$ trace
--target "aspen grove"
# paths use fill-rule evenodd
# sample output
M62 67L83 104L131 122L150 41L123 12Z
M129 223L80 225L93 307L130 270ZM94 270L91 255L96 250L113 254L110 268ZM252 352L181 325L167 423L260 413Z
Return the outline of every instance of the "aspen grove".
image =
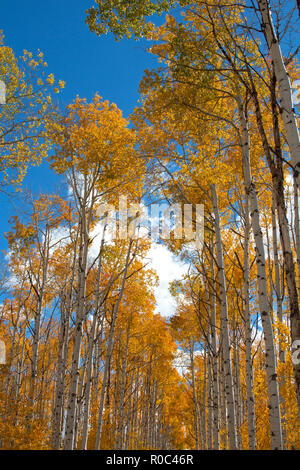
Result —
M125 118L117 105L96 94L91 101L79 96L64 109L53 98L63 90L65 83L47 72L43 53L25 52L19 59L0 37L0 80L6 84L6 103L0 105L0 132L1 192L23 195L22 211L10 214L10 230L4 234L8 246L1 266L0 349L0 449L123 450L169 449L218 450L300 449L300 224L299 217L300 143L299 133L300 73L298 64L300 11L297 0L127 0L97 0L82 19L91 35L113 34L118 41L130 37L147 41L148 51L158 62L154 70L145 70L139 89L139 103L133 103L131 116ZM166 288L175 306L171 316L157 306L156 290L160 280L151 262L153 239L140 223L140 210L160 201L180 208L204 206L203 237L201 248L183 236L175 236L174 224L170 223L169 236L158 241L185 270ZM26 173L46 160L54 174L60 175L67 189L52 193L31 193L22 186ZM127 206L112 217L121 197L126 198ZM189 219L192 229L197 230L195 209Z

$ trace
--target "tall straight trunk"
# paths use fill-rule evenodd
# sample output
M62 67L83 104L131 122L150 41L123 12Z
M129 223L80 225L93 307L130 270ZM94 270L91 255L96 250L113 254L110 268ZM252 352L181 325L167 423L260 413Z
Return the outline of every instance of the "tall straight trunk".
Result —
M268 46L271 56L275 74L278 84L280 105L280 109L284 125L285 131L294 169L294 175L299 188L300 183L300 142L297 121L292 96L292 89L289 75L286 68L278 38L273 23L269 2L268 0L257 0L262 20L261 24Z
M221 351L218 367L219 366L219 396L220 418L220 427L222 430L222 440L223 448L227 450L227 441L228 443L227 434L227 411L226 394L225 390L226 386L225 381L225 376L223 356L223 351ZM222 337L221 340L222 343Z
M238 103L241 131L241 143L243 162L243 168L246 192L249 197L251 213L251 220L255 243L259 305L260 313L264 335L266 353L265 357L266 361L266 369L268 388L270 425L271 437L271 449L282 449L283 445L279 400L279 396L276 365L276 357L273 331L268 299L266 275L266 265L263 238L260 224L259 209L256 190L251 174L250 157L250 143L248 125L244 111L242 101L240 96L238 96Z
M82 410L85 403L85 395L84 391L85 385L85 378L87 374L90 356L89 351L90 341L88 341L88 345L84 354L84 359L82 364L80 368L80 374L78 382L78 390L76 406L75 411L76 414L75 419L75 424L73 442L73 448L76 449L78 448L78 440L81 427L82 415Z
M219 284L221 306L221 324L223 347L223 352L225 376L225 382L226 396L228 411L228 421L229 443L230 449L234 450L237 448L236 425L236 421L232 373L231 354L231 350L229 334L229 324L228 311L227 296L225 272L222 240L221 235L220 220L218 202L218 198L215 185L211 185L211 189L214 215L216 242Z
M124 432L125 410L125 396L126 376L127 372L128 354L129 347L130 331L130 323L127 327L126 336L126 342L124 356L122 363L121 380L120 384L119 405L117 408L118 412L118 425L117 430L116 449L120 450L123 448L124 436Z
M274 141L275 147L276 163L274 162L266 133L264 128L258 95L253 79L252 74L248 71L249 78L252 86L252 97L254 101L256 118L264 149L268 164L271 171L274 191L276 202L280 234L280 239L284 260L284 264L288 293L290 313L290 323L292 347L295 342L300 341L300 314L293 256L291 248L290 232L287 217L284 193L284 177L282 165L283 159L277 106L276 101L276 74L274 68L270 86L271 94L271 101ZM300 417L300 363L293 361L293 367L296 389L296 394L298 406L298 412Z
M137 366L135 377L134 389L133 408L132 430L132 436L130 444L131 449L132 448L136 448L138 447L137 438L138 431L138 427L140 400L140 382L139 378L140 374L139 368Z
M240 427L241 427L241 403L240 380L240 368L239 347L237 333L238 329L237 324L235 319L234 321L233 328L234 338L233 342L234 346L233 356L234 366L234 395L235 399L236 421L236 427L237 441L238 449L241 450L242 448L242 443Z
M95 449L98 450L100 449L100 445L102 429L103 419L104 405L106 396L106 392L108 384L109 374L109 369L110 361L113 349L113 338L116 320L115 309L113 305L111 323L109 331L109 334L107 342L107 349L105 357L104 366L104 370L101 390L99 410L97 431L96 438Z
M284 175L282 165L282 149L281 144L279 122L275 98L276 80L274 74L271 91L272 107L273 128L276 156L276 166L272 165L270 156L269 154L268 159L271 169L279 225L280 239L284 259L284 263L286 282L288 290L289 305L290 309L291 335L292 343L300 340L300 317L299 302L293 253L292 248L290 232L284 194ZM298 406L298 414L300 418L300 364L293 362L293 366L296 388L296 394Z
M85 187L80 219L80 235L78 271L78 304L76 314L76 323L75 327L72 360L70 386L66 422L66 429L64 446L65 450L73 450L74 446L76 411L78 392L78 384L80 372L80 359L82 339L82 333L83 323L85 319L86 286L87 266L89 243L89 233L91 218L91 210L93 206L93 197L88 211L87 206L88 197L86 187L87 183L85 180Z
M21 331L18 342L18 347L19 351L21 349L20 354L18 351L17 358L16 382L14 388L12 391L12 394L17 404L16 417L16 421L17 423L18 413L18 408L20 392L21 386L22 376L24 368L25 353L25 349L27 330L26 324L25 323L23 333L21 336Z
M208 404L204 403L204 410L207 405L207 448L211 450L213 447L213 352L211 334L211 302L210 293L206 277L203 275L204 289L206 294L207 312L207 332L204 338L204 343L207 350L208 377L207 384L207 403ZM200 317L199 319L200 327L202 327L202 323Z
M216 307L215 282L214 261L212 256L211 258L211 283L212 287L211 292L211 331L212 353L212 362L213 384L213 446L214 450L219 450L220 446L219 437L219 417L218 394L218 362L217 339L217 330Z
M95 399L98 395L99 385L100 372L101 364L101 359L103 354L102 347L104 339L103 336L105 332L104 330L105 318L105 313L107 309L104 301L103 308L103 313L101 317L101 321L99 325L98 323L96 336L97 340L95 344L95 364L93 377L92 384L92 388L93 396Z
M250 301L250 270L249 255L250 233L249 206L249 196L247 193L245 199L245 224L244 247L244 286L245 308L245 335L246 357L246 382L247 396L248 432L249 450L255 450L256 446L255 412L255 407L253 389L253 372L252 349L252 329L251 324Z
M156 420L155 413L157 398L157 382L154 378L151 389L150 404L150 409L149 430L149 448L152 449L154 448L154 436L155 426Z
M87 356L88 354L88 359L86 371L86 384L85 388L84 401L83 422L82 431L81 450L86 450L87 446L88 436L89 421L90 407L90 400L91 390L93 378L93 355L95 342L95 338L97 326L97 322L98 318L96 312L94 314L92 325L89 338Z
M192 388L193 393L194 411L194 424L195 442L195 446L196 450L199 450L200 448L199 438L200 434L200 426L199 417L198 402L196 389L195 376L194 355L194 344L192 344L190 348L190 362L191 366Z
M6 363L9 365L9 369L7 375L5 389L5 395L9 400L10 392L10 382L14 372L14 363L13 365L15 355L18 356L15 352L17 344L17 335L21 313L22 307L22 296L23 288L25 280L26 279L22 278L22 283L21 283L19 296L18 305L15 322L13 323L13 327L11 347L9 353ZM7 410L8 408L8 404L6 404Z
M300 231L299 210L299 193L297 185L295 179L293 179L294 204L294 220L295 242L295 249L297 257L298 277L298 294L300 290Z
M267 254L268 262L266 268L268 273L269 287L269 302L271 318L273 323L274 316L273 318L273 301L274 295L273 274L273 267L271 259L270 245L269 228L267 220L265 220L265 230L266 236Z
M201 405L199 412L200 431L201 433L201 449L204 450L206 449L207 441L206 415L206 413L207 408L206 405L207 389L206 385L207 381L207 354L206 347L204 347L204 360L203 381L202 390L200 385L199 389L200 387L200 394L202 392L202 404L200 399L199 402Z
M134 409L133 399L134 391L134 373L132 372L131 374L129 387L128 392L129 397L128 400L128 409L127 413L126 430L124 434L124 450L128 450L130 445L130 437L134 431L133 427Z
M61 301L61 322L59 336L59 341L58 356L56 374L56 383L54 403L53 410L52 447L59 450L61 445L61 439L63 419L63 412L65 381L65 373L67 357L66 351L68 347L69 325L70 318L66 309L64 300Z
M146 397L145 401L144 412L143 426L144 442L146 448L149 448L149 433L150 411L151 392L152 372L153 350L151 350L149 363L146 383L145 392Z
M272 221L273 243L273 252L275 272L275 288L277 308L277 316L279 321L282 322L283 320L283 300L281 290L280 274L280 270L278 252L277 230L276 213L276 208L275 197L273 193L272 204ZM285 352L282 348L282 345L280 341L279 348L279 358L281 362L285 362Z
M208 450L212 450L213 446L213 398L212 375L212 357L210 353L210 349L208 347L208 370L207 393L207 404L208 408L207 425L207 446Z
M12 312L12 321L13 325L12 340L11 346L6 361L8 367L6 380L4 385L3 383L3 389L5 398L4 407L5 413L3 413L3 421L7 421L11 419L11 403L15 402L16 391L18 386L19 370L22 370L22 365L19 369L19 357L21 346L21 335L18 331L22 304L21 299L24 282L24 279L20 288L19 300L17 312L15 321L13 323L13 309ZM15 412L15 416L12 422L17 422L17 416L18 404ZM2 343L4 347L4 355L5 353L5 347L4 343L0 340L0 348ZM2 447L3 443L2 439L0 437L0 448ZM24 353L24 346L22 349L22 357ZM0 388L2 392L2 384Z
M281 243L284 260L284 264L288 293L290 313L290 323L292 346L296 341L300 341L300 314L296 281L294 261L291 246L290 233L286 210L284 194L284 175L282 165L283 158L282 151L278 113L276 102L276 75L274 69L270 86L273 129L276 161L273 160L270 147L263 123L257 91L254 84L252 74L248 75L252 86L252 96L254 101L255 107L256 118L264 149L268 164L271 171L274 191L276 203ZM300 363L293 361L293 367L295 382L299 417L300 415Z
M116 322L119 308L124 292L126 279L130 260L131 248L132 248L133 240L131 237L129 244L125 264L121 287L119 295L117 302L115 306L113 306L112 313L111 323L107 346L107 350L105 360L103 378L101 393L100 398L100 402L98 420L96 437L95 444L95 450L99 450L100 448L102 430L104 405L108 380L109 365L113 349L113 343L115 327Z
M78 244L78 232L77 230L75 241L71 277L69 283L69 289L65 288L66 292L62 294L61 305L61 321L59 335L59 342L58 359L56 373L56 385L53 412L53 416L52 447L55 449L60 449L61 445L63 425L64 415L65 386L66 378L66 371L68 362L69 340L70 322L72 311L72 304L74 283L76 271L77 246Z
M47 225L42 251L41 249L42 263L42 275L41 284L34 289L36 293L36 306L34 318L34 329L32 349L31 372L31 378L30 389L29 394L33 405L35 400L35 395L36 385L38 373L38 359L40 339L41 318L44 299L45 288L47 277L48 268L50 233L48 226Z
M275 272L275 288L277 308L277 317L281 324L283 321L283 296L281 290L280 274L280 270L278 252L277 230L276 213L276 204L275 199L274 192L273 190L272 207L272 220L273 242L273 252ZM283 391L285 387L285 374L283 373L279 387L280 399L282 415L282 420L284 424L286 421L286 413L283 395ZM282 363L285 363L286 359L286 351L284 350L282 342L280 338L280 328L278 332L279 336L279 358ZM284 446L286 449L286 426L283 426L283 440Z
M89 339L88 350L88 357L87 372L85 394L84 404L83 425L82 437L81 446L81 450L86 450L87 446L88 436L89 419L90 409L90 398L93 379L93 373L92 375L93 365L93 356L95 345L95 338L98 326L98 322L99 310L102 304L100 285L102 265L102 258L105 238L105 234L107 226L105 225L103 229L102 237L100 245L99 253L97 279L96 293L95 306L91 330ZM104 314L103 313L102 323L104 319Z

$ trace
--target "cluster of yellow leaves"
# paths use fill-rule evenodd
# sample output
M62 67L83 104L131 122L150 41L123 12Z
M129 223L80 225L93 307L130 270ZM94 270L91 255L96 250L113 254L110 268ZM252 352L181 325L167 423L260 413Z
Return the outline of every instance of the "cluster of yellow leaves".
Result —
M22 57L17 58L11 48L4 45L3 37L0 37L0 79L5 83L6 91L6 103L0 106L0 169L2 173L1 185L14 184L20 191L20 185L27 171L28 165L38 165L47 156L50 145L49 135L48 131L50 123L57 118L57 113L51 97L53 91L58 91L64 87L64 82L60 81L54 90L55 83L53 74L47 75L46 70L47 64L44 60L43 53L39 50L35 58L32 53L24 50Z

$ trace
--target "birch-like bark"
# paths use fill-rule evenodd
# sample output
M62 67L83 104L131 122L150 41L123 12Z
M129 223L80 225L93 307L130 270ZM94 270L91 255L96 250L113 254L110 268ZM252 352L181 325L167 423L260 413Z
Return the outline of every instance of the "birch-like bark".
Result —
M190 347L190 362L191 366L192 388L193 395L194 409L194 422L195 444L195 449L198 450L200 449L200 444L199 440L200 430L199 415L198 404L196 387L195 378L194 354L194 347L193 342Z
M240 374L239 351L239 347L237 333L238 329L237 326L236 319L234 319L233 328L233 332L234 340L233 338L234 349L233 354L234 376L234 395L235 401L236 419L236 423L237 445L239 450L243 449L242 448L242 442L240 429L241 423L241 404L240 381Z
M38 358L40 339L41 318L43 305L45 288L47 276L48 268L50 233L49 227L47 225L46 230L44 237L43 247L41 251L42 261L42 273L41 286L37 285L34 289L36 294L36 306L34 320L34 329L32 349L31 372L31 379L29 395L33 405L35 398L35 393L38 371ZM33 287L33 282L30 276L30 281ZM39 274L38 276L38 284L39 282Z
M86 287L87 265L89 242L89 234L92 211L94 201L94 197L90 195L88 188L87 178L85 175L84 180L84 193L82 199L80 219L80 235L78 271L78 304L76 314L76 323L75 327L72 360L70 386L66 422L66 429L64 446L65 450L73 450L74 446L76 410L78 394L78 383L80 372L80 358L82 338L82 330L85 317ZM92 199L88 210L88 196Z
M269 300L270 312L272 320L272 324L274 320L273 311L273 298L274 294L273 277L273 268L271 260L270 243L269 230L268 223L269 222L265 221L265 228L267 251L267 256L268 262L266 268L268 273L269 287Z
M213 446L213 398L212 375L212 358L209 347L208 350L208 370L207 393L207 403L208 407L207 426L207 446L208 450L212 450Z
M273 251L275 274L275 287L277 310L277 316L280 322L284 321L283 320L283 300L281 290L280 274L280 270L278 252L277 228L276 213L276 207L275 198L273 194L272 203L272 225ZM285 362L285 351L283 351L281 341L279 347L279 358L281 362Z
M260 224L259 211L256 189L251 175L250 156L250 141L247 120L244 111L242 101L240 96L237 97L241 131L241 143L243 162L243 168L246 192L249 197L251 214L251 220L255 243L259 305L264 337L266 352L266 370L268 386L270 426L271 438L271 449L281 449L283 448L278 386L276 364L276 357L273 332L268 299L266 273L266 267L264 246L262 233Z
M211 330L212 352L212 362L213 384L213 446L214 450L219 450L220 446L219 433L219 416L218 393L218 362L217 339L216 300L215 291L215 282L214 261L212 256L211 258L211 302L210 301L211 309Z
M299 188L300 183L300 142L296 116L293 103L292 94L292 89L289 75L286 68L277 35L274 26L270 6L268 0L257 0L262 20L261 24L271 56L276 77L278 83L280 106L280 110L283 121L294 170L294 175Z
M227 445L228 441L227 437L227 411L226 394L225 390L226 386L225 381L225 376L223 356L223 350L221 350L220 358L218 366L219 366L219 396L220 418L220 429L222 429L221 440L223 449L227 449ZM221 341L222 343L222 336Z
M12 312L12 319L13 329L12 338L12 342L7 361L9 365L9 369L7 375L6 383L5 388L5 395L9 400L10 388L10 382L13 375L13 370L17 366L13 367L14 357L18 360L18 356L15 351L17 344L17 335L22 306L22 296L23 288L25 280L22 277L22 282L20 288L19 298L18 303L18 307L15 322L13 319L13 309ZM6 406L8 409L8 402Z
M276 78L273 70L273 77L271 91L272 117L273 121L273 128L276 157L276 167L272 166L270 154L267 156L269 164L271 168L276 205L279 225L280 238L284 260L285 275L288 291L289 305L290 309L291 335L292 343L300 339L300 317L299 302L293 253L291 243L291 239L284 194L284 175L282 165L282 152L278 114L277 110L275 93L276 89ZM296 394L298 406L298 413L300 418L300 365L293 361L293 367L296 389ZM281 351L281 358L284 360L286 354ZM282 321L282 315L279 320Z
M131 237L129 244L126 258L124 271L120 291L119 296L116 304L113 308L112 313L111 323L107 346L107 350L105 360L103 378L100 401L97 430L95 444L95 450L99 450L100 448L102 430L104 405L108 378L109 366L110 361L113 349L113 339L117 317L118 312L121 301L123 296L127 274L130 260L131 248L132 248L133 240Z
M116 449L121 450L123 449L124 435L125 408L125 391L127 368L130 333L130 322L127 327L126 334L126 342L124 354L124 358L122 362L121 380L120 384L119 405L117 408L118 412L118 425L117 430Z
M61 445L63 425L64 415L65 386L66 378L66 371L68 360L69 342L70 320L72 312L72 306L74 282L76 273L76 264L78 240L78 230L77 230L75 239L71 278L68 284L68 288L65 288L66 292L62 294L61 307L61 322L59 336L59 341L58 360L56 374L57 378L53 411L53 424L52 445L54 449L60 449Z
M295 245L297 257L298 277L298 292L300 292L300 231L299 210L299 193L297 185L295 179L293 179L294 204L294 221L295 241Z
M67 310L65 308L65 302L62 298L61 305L61 322L59 336L59 343L56 376L56 384L53 411L53 420L52 443L52 447L59 450L61 445L62 428L63 420L63 413L65 381L65 371L67 358L66 351L68 347L69 318Z
M228 411L228 422L229 444L231 450L237 449L236 424L235 406L233 386L231 355L231 350L229 334L229 322L228 313L227 296L225 272L222 240L221 236L220 221L218 202L218 198L215 185L211 185L212 200L213 204L216 244L219 283L221 307L221 323L223 347L223 352L225 376L225 386Z
M250 72L248 73L252 88L251 92L255 107L256 118L264 149L267 161L271 171L277 210L280 234L280 240L283 254L287 288L288 288L290 313L290 323L292 346L295 342L300 340L300 314L293 256L291 248L290 232L287 217L284 193L284 177L282 165L283 158L281 144L280 132L275 92L276 90L276 77L273 69L271 85L271 100L274 140L275 145L276 165L273 159L268 140L263 123L259 100L253 78ZM295 361L293 367L296 389L296 394L298 406L298 413L300 413L300 364Z
M249 203L249 195L245 194L245 223L244 246L244 298L245 304L245 335L246 357L246 382L247 396L248 432L249 450L255 450L256 446L255 412L255 406L253 390L253 372L252 349L252 329L251 324L250 301L250 267L249 256L250 234Z
M275 287L277 310L277 317L282 324L283 320L283 296L281 291L280 268L279 263L278 248L277 233L276 210L276 206L274 193L273 192L272 205L272 222L273 244L273 251L275 274ZM286 422L286 412L283 395L283 391L285 387L285 374L283 373L281 378L281 382L279 386L280 401L281 405L282 419L283 424ZM280 338L280 328L278 332L279 340L279 358L282 363L286 363L286 352L283 347L282 342ZM286 449L286 426L283 425L283 439L284 446Z
M87 371L84 406L83 426L81 446L81 450L86 450L87 446L88 436L89 421L90 407L90 398L93 379L92 368L93 370L93 355L95 344L95 338L98 324L98 320L99 310L102 304L100 285L102 265L102 257L104 245L105 238L105 234L107 226L105 225L103 230L99 253L98 265L96 293L95 298L95 306L92 325L89 339L88 350L88 358ZM104 314L102 320L104 320ZM101 334L98 336L101 337Z
M199 413L200 432L201 440L201 449L204 450L206 449L207 438L206 419L206 400L207 392L206 394L207 386L206 388L207 378L207 354L206 347L204 347L204 358L203 383L201 388L201 383L199 389L200 396L199 399L200 406ZM202 393L202 400L201 397L201 391Z

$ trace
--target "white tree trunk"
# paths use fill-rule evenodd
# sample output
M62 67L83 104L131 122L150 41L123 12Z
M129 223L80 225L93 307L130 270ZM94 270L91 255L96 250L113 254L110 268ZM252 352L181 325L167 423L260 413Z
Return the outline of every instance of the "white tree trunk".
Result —
M261 25L269 48L279 89L280 109L286 133L287 140L291 156L294 169L294 174L299 188L300 182L300 142L296 116L293 104L290 78L285 66L280 45L276 33L273 23L272 16L268 0L258 0L258 4L261 15L262 21Z
M259 304L261 318L264 335L266 354L266 368L268 387L271 440L271 449L281 449L283 448L278 386L276 366L276 357L274 341L274 337L268 299L266 275L266 267L263 237L260 224L259 211L256 189L252 180L250 162L250 143L248 125L244 112L241 97L237 96L241 129L241 142L244 176L246 193L248 194L250 202L252 228L255 242Z
M99 450L100 448L103 420L104 402L106 393L109 365L113 349L113 339L114 333L118 312L120 306L124 291L128 269L130 262L130 255L133 242L132 237L129 242L122 281L119 296L116 304L113 308L112 313L112 317L109 335L106 355L105 360L103 379L101 392L99 412L97 429L95 445L95 450Z
M220 447L219 430L219 417L218 394L218 362L217 339L216 300L215 287L215 282L214 261L212 256L211 259L211 282L212 286L211 293L211 303L210 301L211 309L211 330L212 352L212 362L213 384L213 449L218 451Z
M245 334L246 356L246 377L247 399L248 427L249 450L255 450L256 446L255 412L253 388L253 373L252 350L252 340L251 336L252 330L251 324L250 301L250 270L249 255L250 233L249 206L249 197L246 193L245 210L245 224L244 247L244 285L245 307Z
M232 366L231 361L231 350L229 334L229 324L227 298L226 284L223 249L220 226L220 220L218 202L218 198L215 185L211 185L211 189L214 215L215 226L216 244L218 269L221 306L221 323L223 347L224 366L225 374L225 385L228 414L228 423L229 441L230 449L233 450L237 449L236 424L234 392L233 389Z

